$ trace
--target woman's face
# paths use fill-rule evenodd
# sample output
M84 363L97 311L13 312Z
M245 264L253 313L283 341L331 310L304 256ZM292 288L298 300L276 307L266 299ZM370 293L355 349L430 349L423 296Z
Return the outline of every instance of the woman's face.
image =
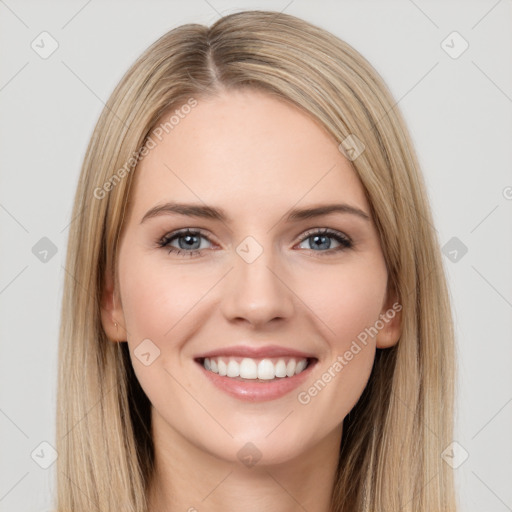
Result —
M260 464L285 462L341 433L341 424L362 393L371 372L376 347L387 347L398 341L399 315L393 308L394 297L386 297L387 269L362 185L334 140L314 121L299 110L261 92L229 91L213 99L198 99L195 108L182 109L178 122L152 137L156 144L139 164L129 212L120 245L115 305L104 311L103 324L115 339L114 320L123 326L138 380L151 402L154 434L160 439L182 440L186 445L228 461L244 460L251 456L261 457ZM314 211L329 206L324 213Z

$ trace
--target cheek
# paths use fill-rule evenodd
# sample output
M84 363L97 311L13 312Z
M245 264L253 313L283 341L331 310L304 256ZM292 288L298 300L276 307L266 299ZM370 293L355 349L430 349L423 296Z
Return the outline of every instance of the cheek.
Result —
M123 310L133 367L138 380L151 402L161 411L173 410L177 404L171 397L180 396L180 387L173 378L182 355L181 348L187 338L183 333L191 335L199 322L197 317L201 299L212 285L212 276L199 272L191 272L189 267L169 264L155 259L154 255L150 258L138 253L127 251L120 259L119 266L120 284ZM180 374L179 381L189 387L191 383L187 381L187 374ZM144 355L149 353L145 360Z
M375 323L379 316L386 293L387 279L387 273L384 262L377 258L372 258L350 264L321 268L317 268L314 274L306 272L300 274L304 277L298 278L296 290L299 296L313 313L312 318L316 317L318 327L323 326L322 331L329 344L331 350L338 351L343 350L364 330Z
M124 260L124 270L120 263L121 287L123 302L123 310L128 334L133 340L147 338L153 339L158 343L168 340L174 328L190 315L193 316L194 308L212 285L211 274L207 275L199 272L192 272L188 269L163 265L159 262L155 263L154 258L144 262L144 257L135 259L129 256Z
M315 274L314 285L307 288L305 282L301 284L302 295L309 308L314 312L317 319L316 331L322 331L326 351L325 355L311 379L298 391L297 400L311 416L322 418L325 428L333 428L342 421L359 399L366 385L372 369L375 353L375 332L371 328L379 318L386 291L387 281L387 273L384 262L377 258L364 264L322 270ZM328 418L321 411L330 411Z

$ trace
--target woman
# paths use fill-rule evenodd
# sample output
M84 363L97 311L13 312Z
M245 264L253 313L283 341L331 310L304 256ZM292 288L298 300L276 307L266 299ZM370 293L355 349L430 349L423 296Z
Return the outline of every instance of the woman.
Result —
M58 410L58 511L145 511L176 510L455 511L452 476L440 453L451 443L454 359L451 314L439 249L418 163L403 121L386 86L371 65L349 45L321 29L287 14L248 10L219 19L213 26L185 25L166 33L137 60L113 93L98 122L87 151L76 196L68 250L62 316Z

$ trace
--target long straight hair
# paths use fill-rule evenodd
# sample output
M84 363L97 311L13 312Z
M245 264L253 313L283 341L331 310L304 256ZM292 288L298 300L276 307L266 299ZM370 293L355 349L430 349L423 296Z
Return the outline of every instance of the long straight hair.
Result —
M106 271L116 281L117 246L137 164L154 128L165 112L224 91L251 88L266 92L306 112L329 132L337 145L353 139L364 143L364 152L350 161L364 188L376 223L391 286L402 305L402 331L397 346L377 351L371 376L357 404L344 420L342 443L331 504L332 512L372 512L379 511L424 512L456 510L452 473L440 456L452 439L454 370L453 326L445 275L423 179L408 131L391 93L374 68L353 47L328 32L293 16L269 11L245 11L223 17L210 27L194 24L183 25L166 33L142 54L118 84L102 112L88 146L76 193L69 236L61 319L57 419L57 512L146 512L153 465L150 405L134 374L126 343L111 343L102 328L100 306Z

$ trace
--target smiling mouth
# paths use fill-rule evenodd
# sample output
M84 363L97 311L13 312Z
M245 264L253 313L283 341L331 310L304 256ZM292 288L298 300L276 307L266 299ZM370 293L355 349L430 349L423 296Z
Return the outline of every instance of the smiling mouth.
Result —
M259 382L263 383L291 378L298 375L317 362L316 358L285 357L267 358L229 357L224 356L199 358L195 361L202 366L207 371L235 380L251 382Z

